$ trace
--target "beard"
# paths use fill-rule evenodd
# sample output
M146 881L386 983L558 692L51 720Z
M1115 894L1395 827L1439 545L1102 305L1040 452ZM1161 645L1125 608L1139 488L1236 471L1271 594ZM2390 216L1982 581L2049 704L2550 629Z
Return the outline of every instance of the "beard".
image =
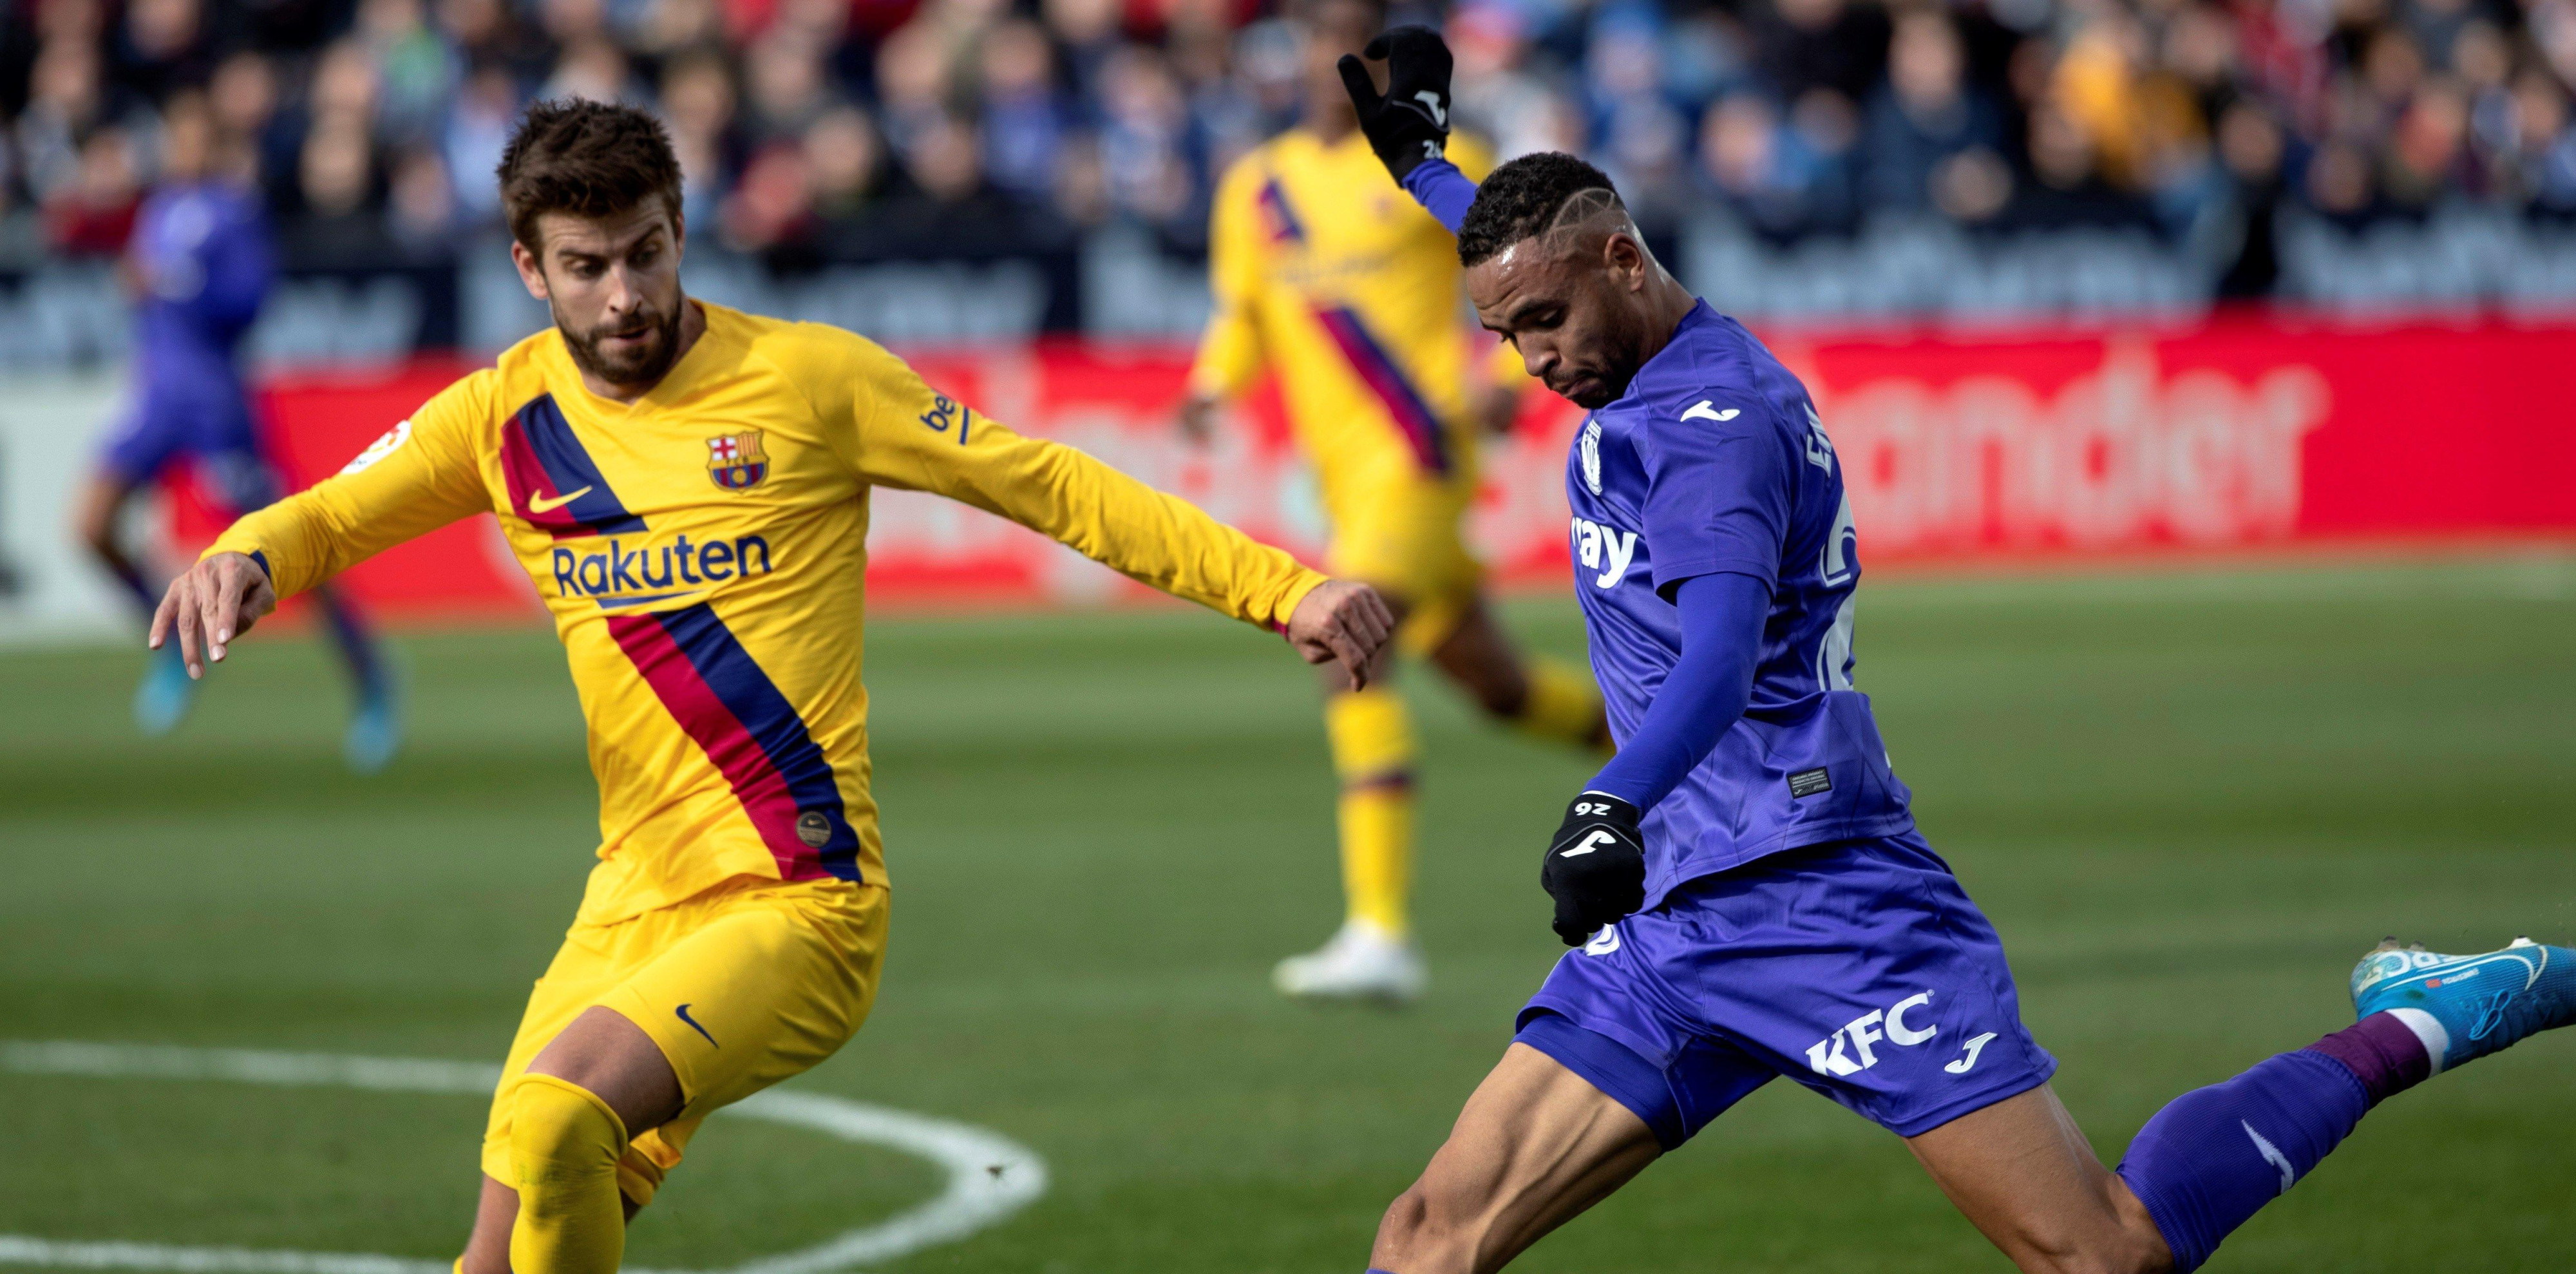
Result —
M685 297L665 314L648 305L615 322L580 332L571 329L558 309L551 314L573 360L582 370L604 382L626 389L650 388L668 372L677 359ZM611 338L644 336L645 339L606 345Z

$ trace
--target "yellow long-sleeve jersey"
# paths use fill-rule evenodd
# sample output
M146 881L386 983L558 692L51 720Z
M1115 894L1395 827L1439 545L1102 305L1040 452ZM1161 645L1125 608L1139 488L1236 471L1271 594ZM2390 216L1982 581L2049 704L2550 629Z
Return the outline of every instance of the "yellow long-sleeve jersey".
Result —
M235 523L208 552L242 552L260 559L281 596L308 588L385 547L478 512L493 511L549 609L568 654L601 795L599 859L582 902L582 919L606 923L680 901L733 877L884 880L870 774L861 650L870 487L930 490L1016 520L1148 584L1250 622L1278 627L1323 576L1072 448L1020 435L929 388L907 365L864 338L827 326L771 320L705 304L706 330L658 386L630 406L590 394L555 330L532 337L437 395L333 478Z
M1463 318L1461 273L1452 236L1393 181L1357 131L1329 145L1301 127L1283 133L1239 159L1220 181L1212 209L1210 266L1214 308L1193 372L1193 390L1228 397L1246 388L1266 366L1277 370L1294 434L1335 504L1337 495L1384 478L1466 484L1474 479L1474 432L1467 403L1470 345ZM1470 177L1482 179L1491 157L1469 138L1452 137L1447 153Z

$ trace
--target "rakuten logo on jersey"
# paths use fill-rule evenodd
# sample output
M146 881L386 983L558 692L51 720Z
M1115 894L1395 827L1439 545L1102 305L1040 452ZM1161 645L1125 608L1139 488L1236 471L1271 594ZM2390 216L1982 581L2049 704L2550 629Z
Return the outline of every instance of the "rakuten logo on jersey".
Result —
M633 547L616 537L580 542L591 551L578 553L573 547L558 546L551 549L551 569L558 596L648 600L729 580L767 574L772 570L770 547L765 538L752 534L733 538L703 537L695 542L683 533L669 543Z
M1901 1047L1921 1046L1939 1035L1938 1024L1909 1025L1907 1015L1925 1010L1934 996L1928 990L1903 999L1884 1011L1874 1010L1850 1022L1806 1050L1810 1065L1816 1073L1837 1077L1852 1075L1877 1065L1880 1058L1875 1045L1883 1043Z
M1638 534L1575 516L1571 520L1572 552L1580 570L1595 573L1592 582L1596 588L1609 589L1623 580L1634 558Z

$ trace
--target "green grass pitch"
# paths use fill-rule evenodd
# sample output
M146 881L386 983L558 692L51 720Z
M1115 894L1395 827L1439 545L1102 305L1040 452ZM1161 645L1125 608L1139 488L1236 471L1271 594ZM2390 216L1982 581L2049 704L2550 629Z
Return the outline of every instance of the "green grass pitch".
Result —
M1416 672L1427 750L1419 898L1435 989L1409 1013L1306 1008L1268 991L1268 965L1323 938L1338 916L1326 766L1309 677L1271 639L1202 614L1153 610L1067 617L883 619L868 632L877 779L897 896L890 960L874 1018L846 1051L795 1086L973 1122L1034 1146L1052 1165L1051 1193L1002 1226L895 1263L898 1271L1358 1273L1380 1210L1425 1161L1554 957L1536 858L1585 762L1486 729ZM2542 556L2069 578L1874 581L1861 606L1860 671L1924 826L2001 928L2037 1034L2064 1062L2057 1086L2108 1160L2163 1100L2348 1022L2347 969L2383 933L2480 950L2521 932L2576 941L2576 558ZM526 989L569 920L597 830L579 723L558 649L539 632L406 639L414 727L409 751L380 779L348 777L335 760L344 696L328 657L307 639L261 635L240 646L175 739L138 740L125 713L137 659L126 651L11 653L0 670L0 1036L498 1060ZM474 1098L0 1074L0 1234L447 1257L463 1237L483 1106ZM2309 1180L2230 1241L2218 1271L2561 1271L2576 1262L2576 1038L2543 1038L2391 1102ZM2004 1268L1887 1135L1789 1083L1774 1084L1523 1260L1528 1271L1948 1271ZM633 1234L637 1265L711 1267L810 1242L928 1196L938 1179L923 1162L770 1124L715 1123ZM1531 646L1579 653L1572 609L1557 599L1509 608Z

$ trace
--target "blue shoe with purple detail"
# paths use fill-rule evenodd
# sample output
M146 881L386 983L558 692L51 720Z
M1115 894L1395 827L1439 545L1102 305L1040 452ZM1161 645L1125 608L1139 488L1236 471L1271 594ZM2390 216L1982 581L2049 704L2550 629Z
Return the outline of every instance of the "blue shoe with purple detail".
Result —
M2426 1044L2433 1074L2498 1051L2534 1034L2576 1023L2576 950L2539 944L2524 936L2499 951L2461 956L2440 954L2386 940L2358 964L2350 980L2357 1018L2388 1011L2401 1020Z

